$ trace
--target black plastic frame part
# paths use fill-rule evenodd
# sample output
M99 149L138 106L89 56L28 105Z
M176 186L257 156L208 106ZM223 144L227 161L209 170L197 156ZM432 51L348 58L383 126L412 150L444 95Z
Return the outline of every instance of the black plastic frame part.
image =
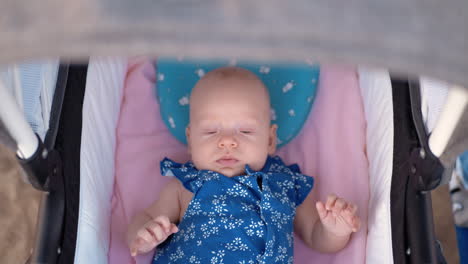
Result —
M59 121L61 113L63 101L65 93L68 76L68 72L69 64L61 64L59 66L50 115L49 128L43 143L38 135L36 134L38 141L38 146L33 156L27 159L22 159L17 156L17 158L25 171L27 179L33 187L41 191L49 191L49 182L54 170L57 168L53 168L61 165L56 163L61 161L54 156L49 159L49 152L54 149L55 140L59 127Z
M443 176L439 172L437 165L434 165L435 170L422 172L420 159L427 159L426 154L421 155L421 150L426 143L419 140L427 140L427 135L423 135L416 129L424 124L414 123L423 121L417 117L417 111L420 111L420 104L413 97L413 103L410 96L410 89L417 89L413 81L392 79L392 90L394 118L394 149L393 172L391 186L391 219L394 263L401 264L411 263L415 264L424 263L445 263L441 250L436 241L435 237L431 197L430 192L420 189L425 186L418 183L418 179L420 175L424 178L436 179ZM416 158L414 153L418 154Z
M86 83L87 65L69 65L67 71L61 70L62 74L67 73L66 80L61 79L60 69L57 85L67 83L58 90L54 96L51 130L48 134L46 141L51 147L49 158L56 161L58 165L50 171L50 191L44 195L41 203L35 248L30 263L73 263L76 244L79 200L80 168L80 155L82 120L82 110ZM63 101L59 97L63 91Z

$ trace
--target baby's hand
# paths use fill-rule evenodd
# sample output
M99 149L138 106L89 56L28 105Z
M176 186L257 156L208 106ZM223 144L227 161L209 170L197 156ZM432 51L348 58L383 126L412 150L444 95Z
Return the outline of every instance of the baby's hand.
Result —
M167 237L174 233L178 232L178 229L176 225L170 222L169 218L165 216L159 216L154 219L147 222L143 227L139 229L135 237L132 241L130 245L130 251L132 256L136 256L137 254L146 253L150 251L158 245L167 239Z
M353 232L357 232L360 227L360 219L356 214L357 206L333 194L332 194L327 197L326 205L319 201L315 204L321 221L326 230L337 236L348 236Z

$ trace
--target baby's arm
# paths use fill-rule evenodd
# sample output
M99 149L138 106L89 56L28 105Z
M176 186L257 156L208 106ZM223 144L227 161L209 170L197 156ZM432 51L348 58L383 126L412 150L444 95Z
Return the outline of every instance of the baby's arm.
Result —
M170 235L178 231L178 230L174 223L178 223L181 210L180 199L180 184L176 179L172 179L161 191L159 199L154 202L151 206L135 216L129 227L127 234L127 242L131 252L132 256L142 253L148 252L161 243Z
M308 246L324 253L332 253L340 250L345 247L349 240L352 233L360 229L360 220L356 213L357 209L356 205L346 202L345 200L334 195L329 195L326 203L318 202L315 204L310 194L297 209L294 225L295 231Z

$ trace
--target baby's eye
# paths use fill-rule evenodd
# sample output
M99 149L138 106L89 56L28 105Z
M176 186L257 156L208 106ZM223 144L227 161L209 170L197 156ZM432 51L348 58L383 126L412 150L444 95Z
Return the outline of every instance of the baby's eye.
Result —
M218 131L211 130L213 131L205 131L205 134L208 135L212 135L216 133Z
M240 132L243 134L251 134L254 132L250 130L241 130Z

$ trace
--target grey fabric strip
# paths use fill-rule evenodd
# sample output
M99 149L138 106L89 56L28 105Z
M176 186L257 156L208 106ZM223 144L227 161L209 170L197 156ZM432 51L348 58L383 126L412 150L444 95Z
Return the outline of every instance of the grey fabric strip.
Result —
M26 4L20 1L0 0L0 64L27 59L52 57L83 58L92 55L159 55L203 57L230 57L255 59L302 60L307 58L322 62L335 62L378 66L398 72L430 76L468 87L468 12L468 0L427 1L409 0L376 1L372 0L293 1L273 0L242 1L232 0L163 0L159 1L93 0L60 1L52 0L30 1Z

